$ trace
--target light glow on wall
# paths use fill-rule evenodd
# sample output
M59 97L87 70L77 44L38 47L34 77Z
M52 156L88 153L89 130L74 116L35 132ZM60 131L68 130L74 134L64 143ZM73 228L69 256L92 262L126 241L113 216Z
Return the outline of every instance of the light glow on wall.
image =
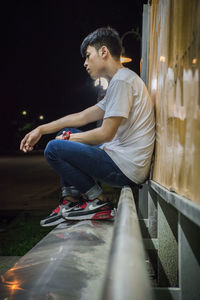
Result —
M195 58L192 60L192 64L196 64L197 62L197 58Z
M160 56L160 62L165 62L166 60L165 56Z

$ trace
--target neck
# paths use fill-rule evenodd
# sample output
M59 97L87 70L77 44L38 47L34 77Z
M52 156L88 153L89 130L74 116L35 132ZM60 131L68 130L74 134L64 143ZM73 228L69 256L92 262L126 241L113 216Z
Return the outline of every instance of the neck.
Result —
M124 68L124 66L119 62L121 61L114 61L113 63L113 61L109 64L108 65L106 69L105 76L108 81L110 81L115 74L119 69Z

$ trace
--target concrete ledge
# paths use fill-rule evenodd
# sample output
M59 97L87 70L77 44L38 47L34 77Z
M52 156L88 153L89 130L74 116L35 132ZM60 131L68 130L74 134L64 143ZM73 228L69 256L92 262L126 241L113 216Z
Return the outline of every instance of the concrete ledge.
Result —
M80 222L62 223L52 231L44 238L31 250L17 262L14 267L1 276L0 287L0 294L3 299L10 298L19 300L28 299L57 299L61 300L72 299L77 299L93 300L98 299L104 280L104 275L106 272L113 231L113 221L82 221Z
M200 205L199 205L188 199L179 195L174 192L171 192L164 187L152 180L149 180L149 186L165 201L169 204L170 204L185 216L193 222L198 226L200 227Z
M155 288L154 290L155 296L155 300L161 300L159 299L168 300L177 300L181 299L181 290L178 288Z
M129 187L124 187L121 192L116 219L115 222L102 220L96 221L87 220L76 222L66 222L61 224L54 229L14 265L15 266L1 276L0 285L0 294L3 299L13 299L18 300L29 299L33 299L84 300L119 300L124 299L129 300L152 300L152 290L150 282L150 277L147 270L144 248L139 225L136 209L132 192Z
M4 274L7 271L22 257L20 256L0 256L0 275Z

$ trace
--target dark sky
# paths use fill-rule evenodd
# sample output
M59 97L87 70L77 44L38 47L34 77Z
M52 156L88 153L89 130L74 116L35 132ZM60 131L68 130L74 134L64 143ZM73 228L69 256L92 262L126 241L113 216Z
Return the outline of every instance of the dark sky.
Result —
M2 134L6 140L13 139L11 133L17 130L27 122L37 125L39 114L43 114L46 122L53 120L67 114L81 110L96 102L97 91L83 66L83 60L80 54L80 45L84 37L89 33L99 27L109 25L117 30L121 37L124 32L139 26L141 33L143 3L148 1L134 0L123 5L112 1L112 6L109 2L93 1L42 1L24 1L2 1L0 10L1 28L1 60L2 64L1 71L1 124ZM134 35L128 35L123 41L128 55L134 59L132 63L126 65L139 74L140 44ZM21 113L25 108L28 113L26 120L22 118ZM5 141L6 147L10 144Z

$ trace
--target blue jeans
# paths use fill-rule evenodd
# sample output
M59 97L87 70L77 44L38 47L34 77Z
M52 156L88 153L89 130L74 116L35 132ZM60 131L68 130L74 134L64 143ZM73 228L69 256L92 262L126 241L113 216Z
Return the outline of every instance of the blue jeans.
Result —
M61 177L61 186L73 186L83 194L85 194L89 199L93 199L99 196L102 192L101 187L96 182L96 180L100 181L115 187L121 187L127 185L135 185L132 181L124 175L122 171L118 167L104 150L100 149L100 145L94 146L76 142L63 140L53 139L47 145L44 154L48 162ZM71 131L74 133L82 131L72 128L65 128L57 134L61 135L63 130L67 131Z

